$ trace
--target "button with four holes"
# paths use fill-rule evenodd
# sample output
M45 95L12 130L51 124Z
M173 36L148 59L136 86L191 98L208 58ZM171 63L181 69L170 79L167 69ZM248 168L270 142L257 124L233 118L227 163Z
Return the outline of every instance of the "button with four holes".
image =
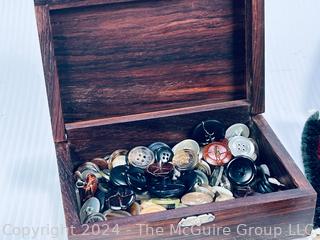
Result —
M143 146L139 146L134 148L129 152L128 157L128 159L129 163L135 167L145 169L155 161L154 153L148 148Z
M248 138L241 136L237 136L232 138L231 138L228 145L231 152L233 156L246 156L254 160L257 159L257 156L255 152L255 146L252 141L251 142Z

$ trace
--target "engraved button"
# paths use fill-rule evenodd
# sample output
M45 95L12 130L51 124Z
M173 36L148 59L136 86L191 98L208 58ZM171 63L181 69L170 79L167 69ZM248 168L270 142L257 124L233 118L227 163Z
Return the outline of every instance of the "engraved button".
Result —
M128 160L131 165L144 169L145 169L155 161L155 158L153 152L148 148L143 146L139 146L134 148L129 152L128 156Z
M251 141L247 138L241 136L237 136L232 138L231 138L229 142L229 147L231 152L233 156L246 156L252 159L253 160L257 159L257 156L255 152L255 147L252 141Z
M210 164L216 166L221 166L227 163L231 160L232 156L231 153L226 145L220 142L214 142L204 147L203 152L204 159Z
M244 124L238 123L229 127L226 132L225 137L228 139L230 139L237 136L242 136L248 138L250 135L250 131L248 127Z
M225 129L224 125L220 122L216 120L206 120L208 121L203 121L195 127L192 134L192 138L200 144L202 145L206 145L214 141L219 141L223 139L224 139L225 133Z

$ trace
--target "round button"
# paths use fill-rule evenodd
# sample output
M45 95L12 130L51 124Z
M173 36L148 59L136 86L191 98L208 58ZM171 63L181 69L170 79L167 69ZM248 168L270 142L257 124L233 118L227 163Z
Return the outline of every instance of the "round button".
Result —
M95 159L91 160L91 162L98 166L101 170L107 169L109 168L108 161L106 159L102 158L93 158Z
M156 142L151 144L147 147L153 152L154 152L158 149L162 147L166 147L168 148L170 147L166 144L162 142Z
M158 162L166 163L172 161L173 156L174 154L170 147L164 146L162 147L161 147L154 151L155 156L155 160Z
M193 193L188 193L182 197L181 201L183 205L192 206L199 205L213 202L213 197L208 194L201 192L191 192Z
M164 207L153 203L151 206L151 204L147 206L143 206L142 204L142 208L140 213L141 215L146 214L159 212L166 211L166 207L165 209Z
M147 178L144 170L139 168L134 167L130 166L127 172L127 181L126 181L130 187L137 191L145 191L147 187Z
M147 172L153 177L166 177L170 178L173 176L174 168L172 164L170 163L162 163L164 164L157 163L153 163L147 168Z
M145 169L155 161L155 158L153 152L148 148L143 146L139 146L134 148L129 152L128 156L128 160L131 165L144 169Z
M100 210L100 202L97 198L93 197L91 197L85 202L80 210L80 219L81 223L84 223L88 216L94 213L98 213Z
M204 185L209 185L209 181L207 175L201 171L199 170L195 170L196 176L197 176L196 179L196 183L201 186Z
M189 170L194 169L198 162L198 156L194 151L187 149L181 149L183 150L176 151L172 161L173 165L179 170Z
M212 191L216 193L216 197L215 201L219 202L234 199L234 197L231 191L225 188L217 186L213 186L215 187L212 187Z
M150 187L149 191L150 195L155 197L162 198L169 198L180 197L184 194L185 190L185 186L183 184L173 183L171 184L156 184Z
M232 155L227 146L224 144L220 142L214 142L210 144L208 144L205 148L204 146L203 153L204 159L210 164L216 166L221 166L227 163L232 159Z
M246 156L254 160L255 158L256 160L257 156L255 153L255 147L252 141L251 141L247 138L241 136L238 136L231 138L229 142L229 148L233 156Z
M94 213L88 216L87 217L84 221L84 222L82 223L87 224L93 223L106 221L107 219L103 214L99 213Z
M244 124L238 123L229 127L226 132L225 137L228 139L230 139L237 136L242 136L248 138L250 135L250 131L248 127Z
M134 191L128 188L124 187L119 187L118 189L111 191L107 194L106 198L106 202L105 206L108 206L110 209L115 210L124 210L129 209L131 205L135 202L135 195Z
M228 165L226 170L227 174L227 176L231 182L237 185L243 186L248 185L254 181L257 171L257 169L253 161L249 158L242 156L240 157L235 158L231 161L230 161Z
M106 210L103 214L108 220L111 220L117 218L128 217L133 215L129 214L131 213L121 210L116 211L110 209Z
M192 139L196 140L199 144L204 145L208 144L214 141L218 141L223 139L225 135L225 129L224 125L220 122L216 120L206 120L208 121L203 121L194 128L192 135Z
M118 166L125 165L127 164L127 156L128 150L122 149L118 149L111 154L109 158L109 169L111 169Z
M208 163L205 161L201 160L197 165L196 168L204 173L208 176L211 176L212 172L210 167Z
M175 154L180 151L183 150L191 150L198 155L200 152L200 148L199 144L195 141L191 139L187 139L185 140L184 140L175 145L172 149L173 153Z
M118 166L112 169L110 173L110 179L112 183L116 186L126 186L128 185L127 180L127 172L129 168L129 166L125 165L121 166Z

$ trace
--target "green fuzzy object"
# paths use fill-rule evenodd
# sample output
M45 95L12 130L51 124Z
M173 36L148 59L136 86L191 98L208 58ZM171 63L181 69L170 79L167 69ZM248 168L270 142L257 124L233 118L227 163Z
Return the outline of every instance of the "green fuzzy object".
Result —
M314 223L315 228L320 228L320 117L319 112L314 113L307 121L304 128L302 138L302 153L306 176L309 181L312 185L318 194L317 201Z

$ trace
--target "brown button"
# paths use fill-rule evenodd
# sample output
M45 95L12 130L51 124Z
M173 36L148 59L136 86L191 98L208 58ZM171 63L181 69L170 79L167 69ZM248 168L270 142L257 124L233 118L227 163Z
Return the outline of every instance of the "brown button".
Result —
M210 164L216 166L221 166L227 163L232 159L232 155L228 148L226 144L219 142L214 142L204 147L203 152L204 159Z
M193 169L197 165L199 160L198 157L198 153L197 155L194 151L187 149L182 149L178 151L176 151L172 161L175 166L180 170L189 170Z
M182 204L190 206L199 205L209 203L211 203L213 200L212 196L211 196L208 194L201 192L191 192L193 193L189 193L183 196L181 200Z

